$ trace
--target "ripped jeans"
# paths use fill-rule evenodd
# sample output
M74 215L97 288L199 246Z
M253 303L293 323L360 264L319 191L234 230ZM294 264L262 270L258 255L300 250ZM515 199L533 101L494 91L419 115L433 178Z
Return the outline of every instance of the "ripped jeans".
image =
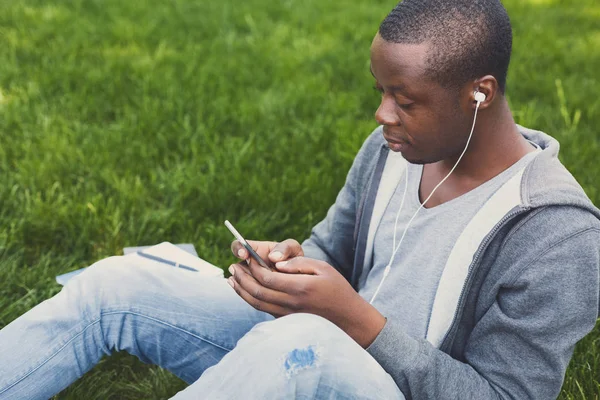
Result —
M61 292L32 309L0 331L0 399L46 399L65 388L89 370L105 355L124 350L145 362L160 365L191 385L176 395L173 399L339 399L405 399L392 379L370 355L339 328L324 318L309 314L295 314L276 319L251 307L238 296L223 278L207 278L193 272L146 263L142 259L118 256L100 261L67 283Z

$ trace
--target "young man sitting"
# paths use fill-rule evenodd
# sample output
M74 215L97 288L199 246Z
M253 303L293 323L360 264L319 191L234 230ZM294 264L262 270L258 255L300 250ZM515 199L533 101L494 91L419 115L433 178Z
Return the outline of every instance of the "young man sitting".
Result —
M375 117L379 125L360 150L334 205L305 242L251 242L258 254L276 264L275 272L261 267L235 241L231 247L241 262L230 267L231 279L197 278L179 270L152 266L120 256L102 260L68 283L60 293L34 308L0 331L0 399L43 399L59 392L94 366L104 355L123 350L166 368L191 385L174 398L241 399L308 398L415 399L556 399L576 343L594 328L598 313L600 238L600 214L557 158L559 145L551 136L515 125L505 95L506 78L513 39L509 18L499 0L404 0L385 18L371 46L371 70L382 98Z

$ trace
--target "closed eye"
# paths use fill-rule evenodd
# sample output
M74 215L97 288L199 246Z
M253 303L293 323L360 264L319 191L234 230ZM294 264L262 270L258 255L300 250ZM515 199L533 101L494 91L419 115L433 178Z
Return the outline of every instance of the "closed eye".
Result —
M412 107L414 103L413 102L409 103L399 103L396 99L396 103L398 106L399 107L404 110L408 110ZM373 87L374 91L375 90L382 95L384 94L384 89L380 86L376 84Z

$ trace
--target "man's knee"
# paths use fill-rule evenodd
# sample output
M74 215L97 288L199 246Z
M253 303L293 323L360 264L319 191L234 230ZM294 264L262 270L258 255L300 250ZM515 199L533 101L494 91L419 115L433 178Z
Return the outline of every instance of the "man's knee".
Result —
M284 342L291 343L298 341L304 342L311 341L334 341L343 338L350 339L342 330L330 321L317 315L305 313L295 313L270 321L256 325L252 331L266 340L273 339L284 339Z
M112 256L99 261L93 264L82 273L72 279L65 285L63 291L70 301L78 302L85 312L97 316L102 310L113 307L127 307L134 302L140 291L147 290L141 280L142 278L136 268L128 263L123 256Z
M313 314L299 313L279 318L271 321L260 323L254 326L251 331L238 342L238 346L263 347L265 352L279 354L288 374L292 374L297 370L315 366L323 367L331 361L327 355L332 353L333 348L358 346L347 334L329 320ZM331 350L325 353L320 350L326 347Z
M281 382L294 382L293 387L300 392L325 397L347 393L349 397L403 399L402 395L392 379L374 359L355 341L341 329L327 319L311 314L292 314L275 320L258 324L237 343L240 351L247 352L248 357L252 356L256 357L253 362L257 371L270 371L272 378L278 375L282 378ZM379 387L385 395L381 397L367 392L369 387ZM283 383L282 390L287 386Z

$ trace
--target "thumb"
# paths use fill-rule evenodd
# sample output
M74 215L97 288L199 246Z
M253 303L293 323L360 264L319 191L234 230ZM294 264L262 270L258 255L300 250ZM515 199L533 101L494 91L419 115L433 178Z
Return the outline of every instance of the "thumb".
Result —
M272 262L276 262L288 260L297 257L304 255L303 250L301 246L296 240L292 239L286 239L273 247L270 252L268 257Z

